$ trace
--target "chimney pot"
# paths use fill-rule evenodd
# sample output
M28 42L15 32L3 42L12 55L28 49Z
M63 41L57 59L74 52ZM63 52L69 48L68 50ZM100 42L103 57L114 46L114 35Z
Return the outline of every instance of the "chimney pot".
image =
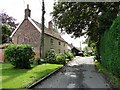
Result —
M53 25L52 21L49 21L48 23L48 27L51 31L53 29Z
M25 10L25 19L26 19L31 16L31 10L29 9L29 5L27 3L27 8Z
M27 9L29 9L29 5L27 3Z

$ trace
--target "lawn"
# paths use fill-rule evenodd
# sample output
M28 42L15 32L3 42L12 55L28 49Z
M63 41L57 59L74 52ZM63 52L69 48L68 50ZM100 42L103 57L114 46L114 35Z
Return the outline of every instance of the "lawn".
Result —
M2 87L1 80L2 82L2 76L1 78L2 74L2 70L1 72L2 64L0 64L0 87Z
M2 72L2 75L0 75L0 78L2 78L2 83L0 81L0 85L2 84L2 87L0 86L0 88L24 88L28 87L30 85L37 80L45 76L51 72L59 67L63 66L62 65L52 64L45 64L39 65L33 68L28 70L29 69L14 69L12 65L8 63L4 63L3 65L2 63L2 69L0 66L0 72ZM1 63L0 65L1 67Z

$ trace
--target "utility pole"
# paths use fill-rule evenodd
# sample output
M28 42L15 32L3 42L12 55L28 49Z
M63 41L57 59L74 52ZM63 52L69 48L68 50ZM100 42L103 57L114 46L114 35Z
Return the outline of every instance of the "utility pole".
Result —
M40 43L41 41L40 46L40 52L41 50L40 55L43 60L44 56L44 17L45 11L44 0L42 0L42 25L41 29L42 29L41 37L40 41L41 39Z
M118 10L118 12L117 16L120 16L120 5L119 5Z

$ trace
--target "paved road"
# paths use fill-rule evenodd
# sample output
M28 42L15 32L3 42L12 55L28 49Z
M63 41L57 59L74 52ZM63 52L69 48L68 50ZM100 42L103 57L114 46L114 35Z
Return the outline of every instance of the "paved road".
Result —
M67 65L61 70L57 73L41 83L34 87L35 88L107 88L105 89L110 88L109 84L107 84L105 80L95 69L94 63L93 61L93 57L77 57L76 59L68 63L68 65Z

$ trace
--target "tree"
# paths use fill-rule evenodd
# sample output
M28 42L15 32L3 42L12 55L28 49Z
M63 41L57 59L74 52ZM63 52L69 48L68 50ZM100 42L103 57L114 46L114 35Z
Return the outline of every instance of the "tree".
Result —
M1 31L0 32L2 32L2 44L5 43L7 43L8 39L12 32L11 31L8 27L9 26L3 25L1 25L0 28Z
M59 2L55 4L53 13L53 18L55 22L59 29L60 27L62 31L64 30L69 34L73 34L73 36L78 37L79 37L86 34L87 35L88 35L90 39L96 43L97 53L98 51L98 56L100 56L99 53L99 48L101 36L105 31L109 29L112 24L113 21L117 16L119 9L119 3L117 2L98 2L100 3L94 2L63 2Z
M86 39L84 43L83 41L83 44L87 44L89 46L85 47L85 49L83 50L88 51L88 47L89 48L91 49L93 54L95 55L96 53L96 45L94 41L92 41L89 37L87 38Z
M82 35L86 34L91 37L92 40L97 41L98 41L97 38L99 38L99 34L102 33L111 26L112 22L116 17L118 13L119 7L119 3L109 3L103 2L99 3L91 2L93 3L83 2L57 2L59 3L55 4L53 13L53 18L55 22L58 26L58 28L62 28L61 29L66 31L68 34L72 34L72 32L75 37L80 37ZM101 29L105 29L103 30Z
M0 13L0 22L2 22L2 24L6 24L9 25L10 29L13 31L14 31L18 24L19 23L14 22L17 20L11 16L7 15L5 12L1 12L3 13Z

